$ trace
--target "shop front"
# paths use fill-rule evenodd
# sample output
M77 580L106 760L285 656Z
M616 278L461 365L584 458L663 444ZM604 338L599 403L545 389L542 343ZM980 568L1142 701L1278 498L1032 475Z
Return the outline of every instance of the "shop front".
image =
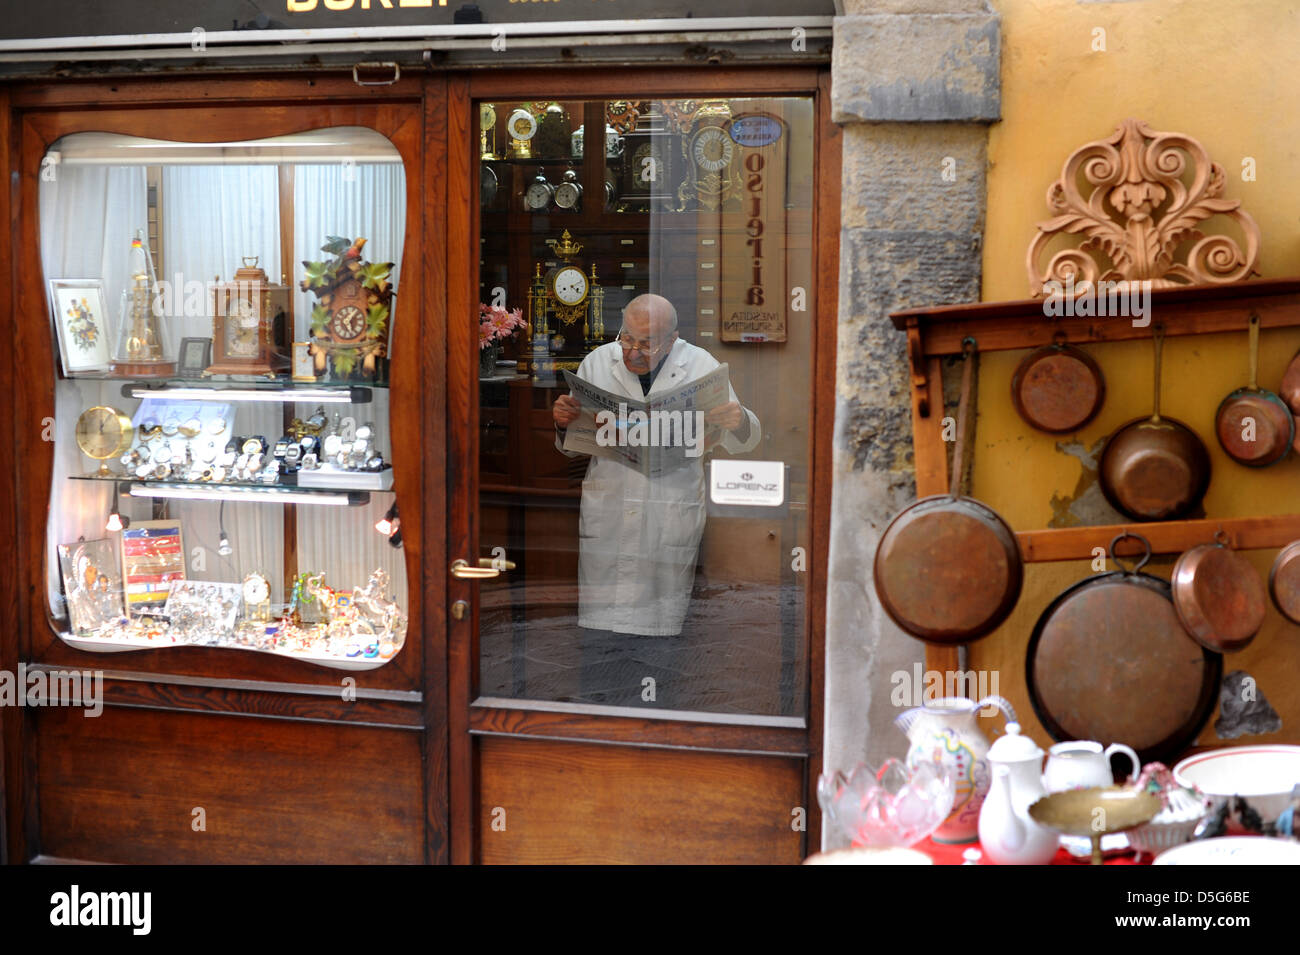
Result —
M5 510L5 670L50 690L4 710L6 861L376 863L798 861L821 845L814 783L821 770L823 641L838 234L838 129L829 121L828 11L789 24L774 14L742 38L732 22L709 23L711 49L669 9L647 25L508 22L516 69L494 63L493 26L392 18L363 63L328 31L374 28L294 4L256 39L176 22L148 29L120 10L112 29L81 43L83 77L52 76L57 40L18 34L5 51L14 75L0 91L0 149L15 186L6 196L14 344L4 364L14 507ZM122 35L150 48L122 64ZM556 38L589 37L576 56ZM718 64L723 40L741 52Z

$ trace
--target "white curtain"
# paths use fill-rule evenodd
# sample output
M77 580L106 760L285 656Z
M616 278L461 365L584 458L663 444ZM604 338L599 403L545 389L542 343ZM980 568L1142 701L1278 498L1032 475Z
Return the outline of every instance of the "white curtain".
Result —
M368 262L398 262L392 278L397 294L390 319L390 329L402 310L400 271L405 231L406 187L403 166L399 163L387 164L367 164L297 165L294 172L294 259L291 272L295 289L295 340L305 341L315 297L312 293L297 291L297 283L302 277L302 261L322 261L327 255L320 250L328 236L368 239L362 254Z
M294 260L291 274L295 292L295 341L306 340L315 296L298 290L303 261L321 261L327 257L321 250L328 236L368 239L362 254L368 262L397 262L392 278L396 291L389 333L402 310L400 271L405 233L406 185L402 164L297 165L294 169ZM391 549L373 527L393 503L393 494L375 493L367 507L349 508L343 518L322 522L298 521L299 566L325 571L327 584L357 586L366 581L349 579L362 570L357 561L365 562L364 573L381 568L388 572L394 598L402 607L409 607L402 550ZM388 394L376 388L373 405L331 406L345 419L352 416L356 425L388 421ZM390 436L382 426L376 436L378 449L391 461Z
M105 286L110 349L117 333L119 297L129 285L129 261L132 237L147 225L147 187L144 167L69 166L54 166L55 179L40 181L39 198L41 256L45 279L101 279ZM75 420L89 407L105 404L121 407L120 382L87 379L66 383L55 389L55 457L47 535L47 599L57 616L63 613L57 545L74 542L80 537L91 540L109 537L104 526L113 498L113 484L59 480L60 475L79 475L93 471L92 462L80 452L74 438ZM58 335L51 324L51 337L57 350ZM53 374L58 375L58 360L55 356Z

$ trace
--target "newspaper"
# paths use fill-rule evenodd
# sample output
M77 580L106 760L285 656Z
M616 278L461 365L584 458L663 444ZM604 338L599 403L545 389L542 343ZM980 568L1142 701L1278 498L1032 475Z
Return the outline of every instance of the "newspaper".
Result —
M698 460L703 453L723 438L723 428L705 426L704 417L708 412L731 401L728 364L722 364L709 373L677 387L641 400L603 390L567 371L563 372L571 394L582 406L579 417L566 428L563 449L567 451L616 460L651 477L669 473Z

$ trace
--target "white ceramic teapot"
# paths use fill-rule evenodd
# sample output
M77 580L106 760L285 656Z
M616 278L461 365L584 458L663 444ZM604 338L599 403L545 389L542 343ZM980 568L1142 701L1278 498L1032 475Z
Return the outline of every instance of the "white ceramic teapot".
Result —
M1130 747L1119 742L1105 748L1100 742L1072 740L1058 743L1050 747L1047 765L1043 775L1043 784L1048 793L1053 793L1078 788L1104 788L1114 784L1110 762L1111 753L1119 752L1127 756L1133 768L1126 783L1132 784L1141 768L1137 753Z
M1029 807L1046 794L1041 775L1044 752L1033 740L1020 734L1020 726L1013 722L1007 724L1005 735L993 743L986 756L993 772L992 784L980 812L978 829L981 846L986 856L995 864L1042 865L1049 863L1059 849L1059 834L1035 822L1028 814Z

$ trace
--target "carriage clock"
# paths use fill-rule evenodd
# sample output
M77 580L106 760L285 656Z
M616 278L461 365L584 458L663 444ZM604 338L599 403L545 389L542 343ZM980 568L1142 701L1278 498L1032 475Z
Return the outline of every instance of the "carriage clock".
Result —
M574 260L582 248L566 229L552 247L560 262L543 273L543 263L537 263L528 298L534 342L550 335L550 355L585 355L589 349L604 342L603 313L604 289L598 285L594 262L589 274Z
M214 292L213 329L213 363L205 370L204 375L261 375L273 378L290 367L289 314L290 290L286 285L270 285L267 274L257 265L257 257L244 257L243 267L236 271L233 281L217 285Z

